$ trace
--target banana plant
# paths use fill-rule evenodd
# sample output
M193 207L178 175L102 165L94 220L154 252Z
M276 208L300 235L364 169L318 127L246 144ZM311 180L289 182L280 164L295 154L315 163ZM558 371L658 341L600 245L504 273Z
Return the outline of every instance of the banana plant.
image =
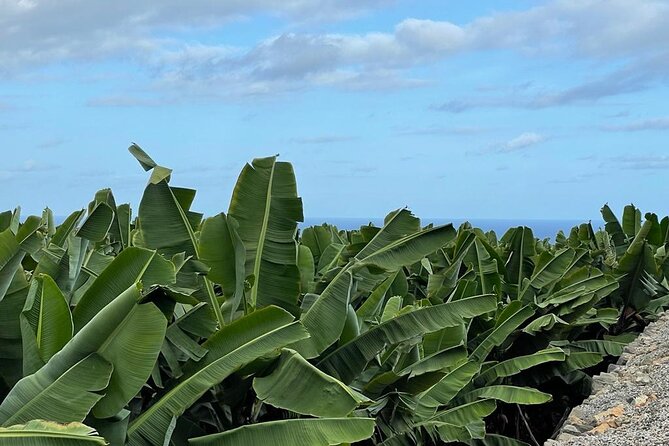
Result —
M537 428L555 407L562 409L569 392L587 391L591 373L619 354L646 322L669 306L669 221L627 205L620 221L607 205L602 208L606 228L597 231L587 222L551 240L538 240L528 227L511 228L501 238L465 223L456 230L452 225L424 226L407 208L390 212L380 227L370 224L346 231L327 224L301 229L303 210L292 165L275 157L257 158L242 168L227 211L208 217L192 209L196 190L171 185L171 170L158 164L135 143L128 150L150 176L135 216L129 204L117 204L111 189L97 190L89 204L57 223L49 208L40 216L21 217L20 209L0 213L0 441L12 445L110 444L116 446L259 444L322 446L345 444L376 445L431 445L458 442L473 445L521 445L533 440Z

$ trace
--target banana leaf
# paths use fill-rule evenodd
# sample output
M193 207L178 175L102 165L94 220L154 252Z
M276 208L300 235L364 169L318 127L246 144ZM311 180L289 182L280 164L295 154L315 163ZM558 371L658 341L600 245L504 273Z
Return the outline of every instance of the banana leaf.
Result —
M38 420L32 420L22 424L0 428L0 443L7 446L93 446L97 445L102 446L108 445L105 439L99 436L95 430L85 425L78 423L60 424L48 421Z
M298 222L303 221L302 202L298 196L295 176L291 163L276 162L276 157L255 159L244 167L235 186L230 203L228 215L234 218L239 224L238 232L246 250L246 274L254 277L253 284L248 294L248 303L251 308L261 307L269 305L278 305L294 313L297 313L297 302L300 291L300 276L297 264L297 245L296 238Z
M361 441L372 436L374 429L374 420L367 418L317 418L313 419L301 419L274 421L255 424L242 427L221 433L191 439L190 444L194 446L242 446L268 444L275 446L330 446Z

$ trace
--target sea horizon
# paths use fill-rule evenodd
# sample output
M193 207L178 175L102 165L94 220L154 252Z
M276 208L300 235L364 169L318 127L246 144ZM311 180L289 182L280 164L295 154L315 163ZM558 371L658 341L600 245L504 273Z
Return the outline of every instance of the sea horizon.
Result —
M589 222L593 225L594 230L604 227L604 220L554 219L511 218L505 219L479 218L455 218L435 217L433 218L420 218L422 227L431 224L438 225L453 224L456 229L463 223L468 222L473 226L480 228L485 231L494 231L500 238L509 228L524 226L531 228L535 237L542 239L548 238L553 240L561 229L567 236L572 227ZM383 225L384 217L305 217L304 222L299 223L299 228L303 229L312 226L317 226L325 223L336 226L339 230L353 230L365 225L372 224L379 227ZM56 224L61 224L67 216L56 215L54 219Z
M549 238L553 239L561 229L567 236L572 227L590 222L595 230L599 228L604 228L604 221L600 220L556 219L537 219L523 218L503 219L481 218L455 218L435 217L433 218L421 218L421 225L425 226L429 224L440 225L452 223L457 229L462 223L469 222L472 226L480 228L485 231L493 231L500 237L510 228L521 226L531 227L536 238ZM384 217L367 218L363 217L305 217L305 221L299 224L300 229L325 223L333 225L342 230L353 230L370 223L377 226L382 226Z

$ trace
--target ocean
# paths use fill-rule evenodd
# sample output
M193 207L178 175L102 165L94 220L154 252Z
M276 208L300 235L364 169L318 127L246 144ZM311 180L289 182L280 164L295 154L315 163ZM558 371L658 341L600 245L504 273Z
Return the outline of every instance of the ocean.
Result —
M468 221L474 226L486 231L493 230L499 238L510 228L524 225L531 228L535 236L542 239L547 238L554 240L556 234L561 230L568 235L571 228L588 221L580 220L522 219L468 219L456 218L452 219L446 218L421 218L421 224L424 226L428 224L441 225L451 223L457 228L463 222ZM383 217L373 218L305 217L305 221L298 226L302 228L328 223L334 225L343 230L357 229L364 225L371 223L377 226L383 226ZM604 222L599 220L591 220L594 230L604 227ZM64 221L65 216L55 216L55 221L58 225Z
M493 230L499 238L510 228L520 226L527 226L531 228L535 236L542 239L547 238L553 239L561 229L567 236L572 227L588 222L581 220L559 220L537 219L460 219L438 218L426 218L421 220L421 225L426 225L430 223L437 225L452 223L456 228L465 221L469 221L474 227L478 227L485 231ZM371 223L380 227L383 223L383 218L358 218L316 217L305 217L305 222L300 225L301 228L328 223L336 226L340 229L348 230L357 229L361 226ZM591 222L595 231L599 228L604 228L604 221L594 220Z

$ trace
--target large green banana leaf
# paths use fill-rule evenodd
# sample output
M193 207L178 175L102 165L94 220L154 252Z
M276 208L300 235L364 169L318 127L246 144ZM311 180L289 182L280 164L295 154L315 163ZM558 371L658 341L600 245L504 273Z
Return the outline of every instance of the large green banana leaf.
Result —
M605 228L606 232L610 235L615 247L624 246L626 237L625 235L619 221L615 215L606 203L601 209L601 213L603 218L605 222Z
M227 320L231 320L244 295L245 265L246 252L238 231L239 226L235 219L221 213L213 217L205 219L200 230L199 247L200 258L210 269L206 276L212 281L220 284L226 297L224 316Z
M128 431L131 446L142 445L149 446L161 444L168 440L176 419L208 390L245 365L262 356L267 355L308 336L306 330L297 322L293 322L293 317L282 309L271 306L235 321L216 332L204 345L209 351L199 362L191 364L190 369L179 382L130 424Z
M467 332L464 321L464 322L453 327L448 327L425 335L423 341L423 346L424 354L428 356L436 353L445 349L461 345L467 343Z
M542 331L550 331L555 327L560 325L568 327L569 323L552 313L549 313L544 315L540 316L533 320L524 327L522 331L527 334L534 335Z
M503 238L502 241L508 240L510 250L508 259L506 263L507 283L515 289L519 290L523 283L524 279L530 277L533 269L531 259L536 253L534 236L532 230L527 227L519 227L509 231Z
M566 248L557 252L553 255L547 252L542 253L539 257L539 260L530 279L524 282L520 295L520 299L525 302L529 302L533 300L534 296L533 290L539 290L561 279L567 272L573 261L575 254L574 249Z
M450 425L463 427L481 420L495 411L496 407L496 402L491 399L483 399L464 404L438 412L432 417L426 421L417 424L418 426L423 425L428 425L434 422L445 423Z
M412 378L426 373L448 369L460 364L461 361L466 359L467 355L466 349L461 345L454 347L449 347L420 359L406 366L398 372L398 375Z
M358 261L356 267L371 265L391 271L396 270L405 265L409 265L419 261L424 257L436 251L455 237L455 230L451 224L430 228L400 238L386 245L381 246L376 237L354 258ZM409 211L402 210L396 215L400 215ZM373 244L375 249L369 247Z
M366 383L364 390L368 394L380 394L385 388L398 381L404 376L408 379L406 384L402 385L401 390L414 394L425 390L431 386L440 379L442 372L447 372L459 366L466 361L467 353L461 342L460 346L448 348L420 359L397 370L380 373ZM424 375L429 375L427 379L423 379ZM430 372L440 372L440 374L435 374Z
M19 217L15 218L15 214L20 210L16 209L13 211L9 210L0 212L0 232L4 231L13 226L14 227L13 231L15 231L18 226L19 222Z
M82 208L81 210L72 212L56 229L56 233L51 237L50 243L64 248L68 237L74 230L77 226L79 222L84 216L86 211Z
M196 239L189 219L188 208L194 196L194 191L170 187L169 182L171 170L158 165L140 148L133 144L129 149L145 170L153 172L141 198L138 214L139 220L140 239L145 247L157 250L168 257L184 252L190 256L196 255Z
M622 229L626 236L630 239L634 238L639 231L641 227L641 212L633 205L626 205L623 210Z
M37 233L40 225L34 224L24 224L23 226L16 229L16 233L12 231L11 227L6 229L0 233L0 301L3 299L16 273L19 268L24 257L33 244L33 236L40 237Z
M474 242L474 246L470 250L469 256L465 261L470 263L478 275L481 286L481 291L484 295L493 293L497 294L501 294L501 281L499 265L497 259L492 256L486 247L484 241L478 235Z
M8 419L12 418L35 399L43 396L47 399L35 410L42 410L46 413L58 413L61 421L82 421L76 418L68 419L72 415L70 410L62 407L68 403L58 398L49 398L48 388L76 364L93 353L97 353L100 357L113 366L112 376L101 401L102 412L113 409L117 412L139 391L150 374L160 349L166 328L166 321L162 313L153 303L138 305L140 290L134 284L106 306L37 372L22 379L14 386L0 406L0 423L5 425ZM79 385L74 379L68 393L84 395L89 391ZM32 418L45 418L36 413Z
M93 414L98 418L109 418L118 413L141 389L150 375L159 353L166 333L167 322L162 312L152 302L136 306L122 322L119 326L111 341L101 349L101 355L114 365L114 370L104 396L93 409Z
M315 276L315 262L312 254L310 250L306 245L300 244L298 247L298 267L300 271L301 283L301 289L302 293L307 293L313 289L313 283Z
M599 353L603 356L612 356L617 357L622 355L625 346L630 342L630 340L620 341L614 339L592 340L584 340L576 341L570 344L571 346L579 348L589 352Z
M534 310L528 306L524 306L512 313L495 327L491 333L476 347L470 356L471 360L480 362L484 361L493 349L495 347L500 345L506 340L509 335L534 314Z
M458 398L463 401L470 402L479 399L493 399L505 402L511 404L522 404L526 405L537 404L542 404L552 400L551 395L532 388L506 385L492 385L479 388L465 394Z
M462 257L457 259L456 259L447 267L440 271L428 275L428 283L426 288L428 298L432 299L443 300L449 296L457 286L462 265Z
M117 206L111 189L106 188L98 191L95 195L94 201L88 207L96 206L104 202L113 212L113 218L110 227L106 235L109 237L108 243L113 245L117 245L117 250L120 250L128 246L130 233L129 235L130 218L129 205L123 205Z
M21 246L22 250L31 255L31 256L37 254L44 245L45 239L49 230L48 223L49 219L48 214L42 217L32 216L27 217L20 225L16 233L17 240Z
M645 274L653 276L657 274L657 266L654 259L652 250L646 239L653 226L652 220L646 220L638 231L624 254L620 259L615 272L626 275L619 280L620 287L619 292L622 298L622 303L635 309L640 310L644 308L650 300L650 296L645 292L644 287L640 284Z
M498 379L515 375L523 371L533 367L547 362L564 361L566 356L563 350L557 347L552 347L538 351L529 355L518 356L498 363L486 369L475 380L488 384Z
M301 322L310 333L310 337L296 344L294 348L307 358L314 358L339 339L345 324L347 311L354 284L353 274L347 269L342 269L335 277L307 311L301 316Z
M365 258L403 238L420 231L420 220L416 217L407 209L399 209L389 214L386 218L383 226L363 248L355 255L356 259L361 259ZM453 231L453 237L455 237L455 231Z
M562 287L558 290L544 295L538 296L537 305L541 308L545 308L551 305L558 305L573 301L584 295L595 294L602 297L606 296L619 287L617 282L612 276L606 276L600 271L593 268L583 267L561 280L559 284Z
M178 255L184 254L189 258L199 259L198 245L194 230L199 226L202 215L189 210L195 195L195 190L169 186L171 170L156 164L141 148L133 144L129 149L144 169L152 173L141 200L138 212L138 233L135 239L137 245L156 250L160 254L168 258ZM225 323L220 306L212 285L208 279L203 278L204 292L220 327ZM185 274L191 276L190 281L198 281L198 273L191 273L185 268L180 268Z
M398 274L393 274L384 280L374 288L370 294L355 311L361 325L379 315L383 306L383 302L397 275Z
M353 279L349 269L354 270L367 265L373 265L391 271L395 271L403 266L412 264L442 247L456 235L452 225L443 226L412 233L410 231L419 228L418 220L406 208L395 212L384 226L354 258L352 262L340 272L301 319L311 337L295 348L309 358L315 357L339 339L346 320Z
M140 280L146 288L153 284L168 285L173 284L175 280L175 266L152 250L135 247L131 247L122 251L100 274L82 296L74 309L73 318L76 331L80 330L107 305L121 293Z
M448 408L438 412L429 418L413 423L408 427L413 431L405 432L400 432L386 439L381 445L386 446L412 446L417 443L416 438L421 438L419 429L424 429L429 432L436 432L441 441L447 443L464 441L474 438L479 438L486 434L483 419L495 411L496 405L495 400L487 399ZM437 441L432 434L433 441Z
M108 445L105 439L99 436L95 430L85 425L78 423L60 424L48 421L38 420L32 420L23 424L15 425L8 427L0 428L0 443L5 446L93 446L97 445L102 446Z
M19 379L23 377L22 350L22 343L20 317L30 286L27 280L24 270L19 266L10 285L4 298L0 302L0 377L6 384L8 388L12 387Z
M529 444L525 442L508 437L500 435L494 434L487 434L482 438L465 441L465 443L471 446L529 446Z
M79 229L76 233L77 237L91 241L96 242L102 241L109 231L112 225L114 218L114 212L110 206L105 203L98 203L90 212L89 216L84 221Z
M313 256L315 264L319 266L321 258L325 255L326 250L334 243L342 244L342 240L338 235L335 228L329 225L323 224L324 225L305 228L302 232L300 243L309 248Z
M301 419L274 421L250 425L217 434L191 439L189 443L195 446L245 446L266 444L276 446L329 446L355 442L364 440L372 436L374 429L374 420L367 418L317 418L313 419Z
M259 399L265 403L301 414L327 418L331 417L335 418L347 416L363 399L344 384L324 373L313 366L303 358L295 350L284 349L276 367L269 376L254 378L253 387Z
M40 368L72 338L73 332L73 326L71 313L65 297L51 277L43 274L33 278L23 311L20 317L23 349L23 363L24 375L32 374Z
M10 426L16 424L24 423L37 418L63 423L76 421L77 422L83 421L91 409L103 396L101 392L105 390L109 383L113 366L96 353L92 353L74 365L51 383L36 394L24 404L20 406L14 406L16 410L5 418L3 412L3 426Z
M438 407L447 405L462 389L470 383L472 379L480 370L480 364L473 362L466 362L447 373L445 376L431 387L423 392L419 396L419 402L420 406L416 412L423 417L425 414L425 408L428 408L428 416L433 415Z
M127 409L123 409L116 415L110 418L101 419L90 416L84 420L84 424L92 427L108 442L110 446L125 446L127 437L126 433L131 412Z
M300 277L297 262L297 223L303 221L302 201L298 196L295 176L291 163L276 162L276 157L255 159L244 167L235 186L229 208L229 215L239 222L238 232L246 249L246 274L254 275L254 281L248 296L249 305L253 308L275 304L296 313L300 289Z
M495 295L482 295L443 304L419 309L399 316L377 326L338 348L326 356L318 363L318 367L347 384L363 371L368 362L376 356L384 347L448 327L456 326L462 323L463 319L471 318L494 310L497 304Z

